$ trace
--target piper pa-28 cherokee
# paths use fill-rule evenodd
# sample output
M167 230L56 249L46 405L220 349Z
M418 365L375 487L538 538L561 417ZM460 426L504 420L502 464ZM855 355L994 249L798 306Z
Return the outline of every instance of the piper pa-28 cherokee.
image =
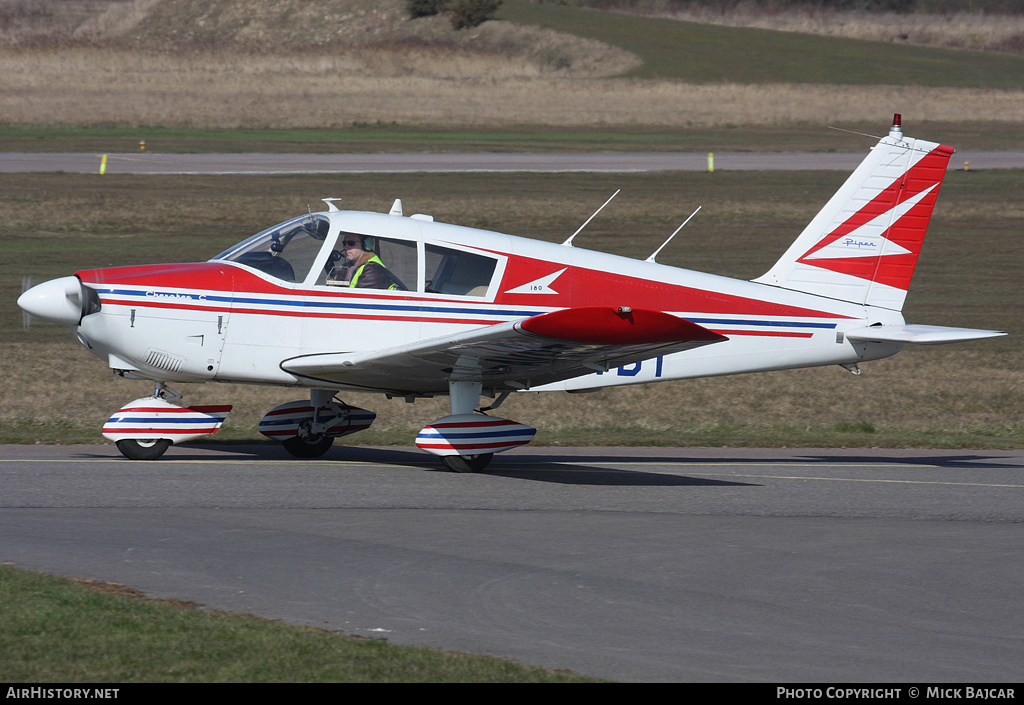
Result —
M217 431L231 406L180 407L167 383L211 381L306 387L310 397L275 407L260 421L259 430L298 457L323 456L335 438L368 428L376 414L335 399L339 392L377 392L408 399L448 394L452 413L423 427L415 443L456 471L480 471L494 454L529 443L537 430L487 413L516 391L582 391L618 385L834 364L856 371L858 362L892 356L906 344L949 343L1005 335L996 331L905 324L901 311L952 148L903 136L898 114L892 127L767 274L748 282L675 268L573 247L571 238L561 245L440 223L425 215L403 216L400 199L387 214L342 211L328 198L326 212L306 213L257 234L206 262L93 269L43 283L22 294L18 304L33 316L70 325L81 343L122 377L155 381L154 396L135 400L109 417L102 431L128 458L155 459L171 445ZM480 409L482 395L496 400Z

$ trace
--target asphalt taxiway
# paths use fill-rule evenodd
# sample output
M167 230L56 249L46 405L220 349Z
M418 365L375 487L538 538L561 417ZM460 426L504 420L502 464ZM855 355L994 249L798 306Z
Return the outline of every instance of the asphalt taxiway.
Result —
M650 448L530 448L499 455L482 474L453 474L416 449L336 447L321 461L290 460L277 446L204 445L172 447L160 462L127 461L111 446L0 446L0 561L28 569L126 584L155 597L191 600L206 606L403 643L495 656L622 681L801 682L1019 682L1024 648L1024 451Z
M214 154L141 153L0 153L0 173L48 172L89 173L128 174L300 174L446 172L597 172L601 173L679 171L708 171L708 152L696 152L467 153L268 154L264 153ZM793 153L719 152L714 154L714 169L727 171L756 170L831 170L852 171L865 157L866 151L855 153ZM966 151L956 153L950 161L948 169L963 169L967 163L972 170L1024 168L1024 151Z

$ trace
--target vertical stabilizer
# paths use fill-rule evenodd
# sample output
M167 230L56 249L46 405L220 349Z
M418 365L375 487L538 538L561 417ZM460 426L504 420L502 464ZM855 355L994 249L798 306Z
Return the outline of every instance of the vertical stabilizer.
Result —
M889 135L881 140L770 271L754 281L767 284L861 304L898 310L902 308L949 159L954 150L946 145L903 137L900 116L896 115Z

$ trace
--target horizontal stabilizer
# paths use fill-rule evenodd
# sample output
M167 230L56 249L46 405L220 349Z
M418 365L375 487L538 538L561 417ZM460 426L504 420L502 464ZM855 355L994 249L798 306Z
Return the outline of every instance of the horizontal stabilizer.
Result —
M846 337L851 340L870 342L889 342L910 344L931 345L971 341L1006 335L1005 332L988 330L922 325L892 325L861 328L845 332Z

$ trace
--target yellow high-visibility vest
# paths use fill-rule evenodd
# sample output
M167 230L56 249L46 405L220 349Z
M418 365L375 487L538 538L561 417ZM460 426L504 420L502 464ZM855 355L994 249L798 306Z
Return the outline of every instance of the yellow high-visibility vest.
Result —
M387 278L387 271L385 266L378 256L374 255L357 269L350 279L349 287L352 288L356 287L359 279L364 269L368 264L375 263L385 270L385 275ZM398 288L394 281L391 282L387 289L394 290Z

